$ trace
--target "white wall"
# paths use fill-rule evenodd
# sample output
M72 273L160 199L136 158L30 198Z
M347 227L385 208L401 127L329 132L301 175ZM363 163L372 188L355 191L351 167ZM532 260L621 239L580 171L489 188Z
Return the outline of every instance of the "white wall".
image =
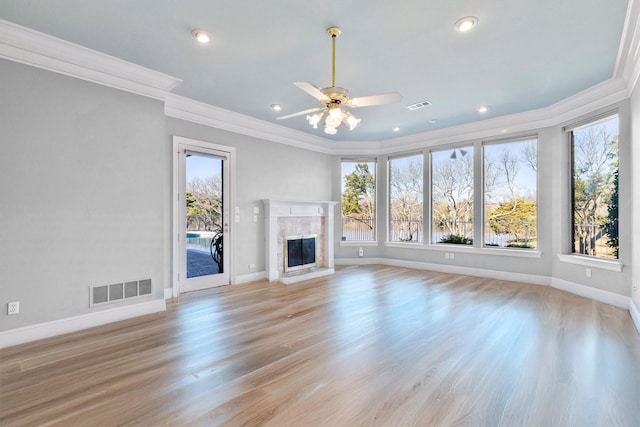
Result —
M153 299L162 298L163 288L171 286L172 137L176 135L236 147L236 206L240 207L241 221L236 227L236 275L264 272L264 237L262 199L340 200L340 156L331 156L163 116L162 102L0 59L0 125L3 150L0 165L0 308L10 301L21 301L21 315L8 317L4 309L0 311L0 331L85 314L103 307L88 309L88 286L150 277L153 281ZM638 250L631 256L631 240L639 241L640 227L632 228L631 208L640 213L640 184L631 189L631 160L640 165L640 150L631 150L630 138L637 144L640 125L640 96L637 89L631 100L611 107L619 107L621 120L621 261L625 264L622 273L593 269L593 278L585 278L584 267L559 262L555 255L566 251L568 232L562 221L568 209L568 190L557 182L566 182L568 161L565 137L560 125L539 130L539 230L540 258L504 257L462 252L446 263L441 250L390 248L383 244L386 219L386 155L378 156L378 212L379 246L365 248L365 256L526 275L557 278L625 296L631 296L632 266L640 265ZM358 248L340 246L339 227L336 231L336 258L356 258ZM253 222L253 207L261 209L257 222ZM632 277L639 283L638 268ZM638 291L633 298L640 305Z
M569 228L570 218L570 152L567 134L563 130L563 124L528 132L524 135L538 134L538 246L539 257L521 257L508 255L514 251L478 249L470 251L455 245L447 245L447 251L456 253L454 260L446 259L441 244L438 249L428 245L385 245L388 209L387 190L387 155L377 156L377 210L378 244L373 246L340 242L340 210L336 209L336 257L338 264L342 258L348 262L366 262L366 258L423 263L431 266L449 268L467 273L472 272L500 277L500 273L513 273L511 277L528 278L535 283L550 283L554 279L581 285L629 297L631 293L631 231L633 220L631 209L630 113L630 104L627 100L576 118L572 122L578 121L606 111L618 110L620 119L620 262L624 265L621 273L591 266L591 277L586 277L586 266L560 261L556 255L569 253L571 236ZM333 194L334 200L341 200L341 178L340 162L344 156L334 156L334 175ZM479 144L480 140L466 140L463 135L456 143ZM511 135L501 133L493 138L498 139L522 136L517 134ZM425 140L423 152L427 160L430 141ZM359 260L358 249L363 246L365 260ZM430 192L426 184L424 189L425 203Z
M165 117L163 102L0 59L0 128L2 132L2 154L0 158L0 259L0 331L68 318L114 307L162 298L165 287L171 287L172 136L176 135L236 147L236 204L241 210L241 223L235 224L236 250L233 258L237 275L264 272L264 220L262 198L328 200L331 196L331 156ZM89 285L102 285L151 277L153 284L153 296L123 303L89 308ZM4 308L9 301L20 301L20 315L8 317ZM257 223L253 221L253 207L260 209Z
M632 276L632 282L635 286L632 292L632 298L640 312L640 89L637 84L631 98L631 164L632 186L630 196L633 222L632 226L631 239L633 243L633 248L632 265L633 269Z
M170 175L165 165L169 154L164 148L164 115L162 102L12 62L0 59L0 137L2 142L0 156L0 308L0 331L79 315L114 307L114 304L90 309L88 286L151 278L154 295L119 305L162 298L167 279L165 265L169 264L165 249L165 224L170 221L165 208L167 201L165 187ZM7 301L20 301L20 315L7 316L6 306Z
M166 118L166 147L171 147L173 135L180 136L236 148L236 205L240 210L240 224L234 224L236 248L233 257L236 275L241 275L265 271L265 259L263 199L320 200L331 200L332 167L332 157L327 155L209 127L173 118ZM253 207L259 207L258 222L253 222ZM249 268L249 264L254 264L255 268Z

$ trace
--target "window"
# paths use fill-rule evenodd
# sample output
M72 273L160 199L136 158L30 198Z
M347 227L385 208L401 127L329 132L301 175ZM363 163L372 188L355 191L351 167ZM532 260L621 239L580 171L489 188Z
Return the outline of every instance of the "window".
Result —
M484 247L536 248L537 228L537 206L536 202L537 176L537 139L533 138L524 140L487 144L483 146L484 176Z
M357 162L346 161L342 163L342 196L341 200L342 218L342 241L374 241L376 237L375 230L375 208L376 204L375 193L375 181L376 163L372 161Z
M423 218L423 154L391 159L389 159L389 242L422 242Z
M473 146L431 152L431 182L432 206L431 243L473 244L473 208L474 186L473 159Z
M613 259L618 259L618 115L604 118L569 130L571 144L572 168L572 252L578 254Z

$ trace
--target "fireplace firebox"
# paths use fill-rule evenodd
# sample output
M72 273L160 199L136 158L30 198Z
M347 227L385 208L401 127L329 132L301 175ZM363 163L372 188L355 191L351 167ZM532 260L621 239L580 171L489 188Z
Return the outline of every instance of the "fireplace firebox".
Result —
M316 241L317 235L305 235L303 236L289 236L285 238L284 272L288 272L306 269L316 266Z

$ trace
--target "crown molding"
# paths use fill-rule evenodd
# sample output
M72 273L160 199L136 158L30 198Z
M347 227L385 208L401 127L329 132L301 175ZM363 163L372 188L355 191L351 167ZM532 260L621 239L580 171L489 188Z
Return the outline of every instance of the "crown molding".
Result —
M558 125L588 113L621 101L630 97L631 91L626 81L621 78L612 78L545 108L504 116L489 119L383 141L376 144L369 142L353 142L341 143L339 148L334 149L334 154L388 154L415 150L458 142L487 138L492 138L504 134L516 134Z
M0 20L0 58L3 58L81 79L155 99L164 100L166 94L180 84L182 80L96 51L4 20Z
M629 0L627 11L624 24L614 73L614 77L619 77L625 79L628 83L629 95L633 91L640 75L640 0Z
M559 124L630 97L640 77L640 0L629 0L615 68L612 78L550 106L525 112L407 136L379 141L335 141L284 127L170 93L182 80L131 63L0 19L0 57L141 95L165 101L165 115L212 127L308 150L334 155L380 155L421 149L445 144L536 130Z
M168 94L165 100L165 115L171 117L180 119L232 132L300 148L333 155L333 142L327 139L290 129L280 125L264 121L217 107L188 98L173 94Z

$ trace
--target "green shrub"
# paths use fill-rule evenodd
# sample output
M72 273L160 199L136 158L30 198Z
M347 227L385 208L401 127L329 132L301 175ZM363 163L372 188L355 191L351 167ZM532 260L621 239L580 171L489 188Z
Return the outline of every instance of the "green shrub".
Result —
M440 243L462 244L470 245L473 244L473 239L469 239L464 236L459 235L449 234L450 235L446 235L441 238Z

